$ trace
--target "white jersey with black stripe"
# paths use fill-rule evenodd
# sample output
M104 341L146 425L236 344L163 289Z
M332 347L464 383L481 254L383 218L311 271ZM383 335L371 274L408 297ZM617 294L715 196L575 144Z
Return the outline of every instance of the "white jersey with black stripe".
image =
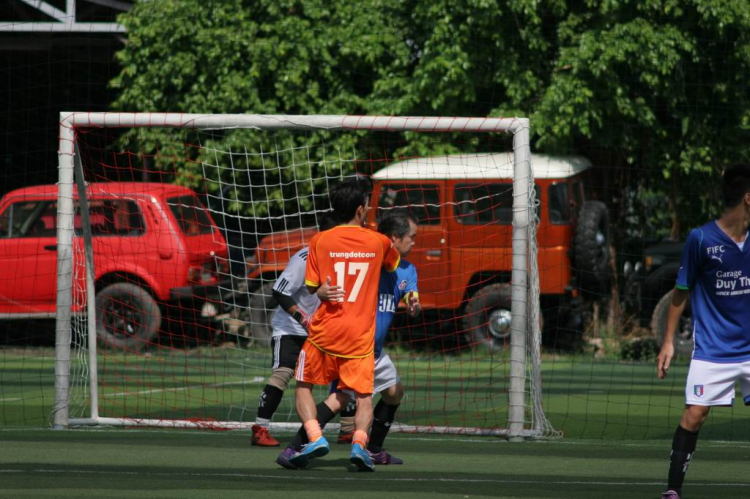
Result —
M308 315L314 313L320 305L320 301L316 294L309 294L304 282L306 265L309 247L305 247L293 255L287 266L273 286L273 290L292 298L301 310ZM305 329L289 314L279 306L275 312L272 321L273 337L287 335L307 336Z

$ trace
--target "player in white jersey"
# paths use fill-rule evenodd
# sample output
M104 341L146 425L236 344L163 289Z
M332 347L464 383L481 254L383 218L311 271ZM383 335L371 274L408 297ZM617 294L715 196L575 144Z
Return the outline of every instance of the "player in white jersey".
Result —
M665 378L674 354L673 340L677 324L689 295L693 317L693 334L695 345L686 385L686 406L673 439L667 490L662 495L662 499L680 499L685 475L696 447L698 433L708 416L711 407L733 405L735 395L735 384L739 382L745 404L750 406L750 254L750 244L747 239L750 222L750 164L739 164L729 167L723 174L722 183L725 211L720 218L692 231L685 244L677 280L669 309L665 339L657 361L657 377Z
M307 323L321 303L317 295L309 293L304 283L308 246L293 255L286 267L273 286L273 296L279 305L272 318L272 374L260 395L256 420L252 428L251 445L266 447L279 447L279 442L271 436L268 430L270 422L282 399L284 392L293 376L299 352L307 337ZM338 223L332 214L327 214L322 217L320 224L321 231L335 227Z

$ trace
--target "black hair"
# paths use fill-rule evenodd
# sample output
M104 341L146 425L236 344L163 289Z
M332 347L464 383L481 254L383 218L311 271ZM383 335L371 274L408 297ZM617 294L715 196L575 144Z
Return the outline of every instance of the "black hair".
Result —
M390 237L394 236L398 238L402 238L408 234L410 230L410 222L411 222L418 226L418 218L412 213L405 209L391 209L384 212L380 220L377 231Z
M320 232L325 231L333 228L340 224L338 217L336 217L333 211L328 211L323 214L319 219L318 227Z
M730 166L724 171L722 179L722 192L724 200L724 204L726 208L734 208L741 202L746 193L750 193L750 164L742 163L738 163Z
M329 191L330 204L337 217L342 223L346 223L352 220L360 206L364 206L368 203L369 193L364 183L356 177L351 177L338 184L334 185Z
M358 183L363 189L368 197L371 195L373 188L372 183L370 179L364 175L360 174L356 174L356 175L349 178Z

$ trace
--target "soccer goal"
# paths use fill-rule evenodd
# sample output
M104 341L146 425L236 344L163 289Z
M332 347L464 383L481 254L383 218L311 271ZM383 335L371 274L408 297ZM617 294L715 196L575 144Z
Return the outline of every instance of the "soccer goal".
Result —
M363 175L371 180L373 209L368 223L375 229L380 212L401 206L412 211L421 222L417 242L410 259L417 267L423 312L417 319L398 314L387 346L407 390L393 430L505 436L514 439L557 435L544 415L542 393L540 285L562 295L570 271L551 250L539 255L546 273L541 284L537 256L539 197L529 145L529 120L524 118L224 115L66 112L61 114L59 152L55 401L54 428L88 425L124 425L224 429L248 428L254 421L259 393L270 373L271 318L276 307L269 290L287 260L314 235L320 215L328 210L327 187L350 175ZM293 390L288 390L272 424L278 428L297 428ZM539 160L546 179L554 159Z

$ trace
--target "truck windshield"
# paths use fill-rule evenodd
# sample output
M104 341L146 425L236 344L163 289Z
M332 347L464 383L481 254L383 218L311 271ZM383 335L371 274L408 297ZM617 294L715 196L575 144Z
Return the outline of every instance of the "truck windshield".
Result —
M549 220L551 224L569 224L571 220L570 202L568 196L568 185L565 183L556 183L548 186L548 206Z
M440 223L440 199L437 185L433 184L413 184L405 183L403 184L383 184L381 188L378 204L378 221L383 212L388 209L401 207L406 208L417 217L421 225L434 225Z

